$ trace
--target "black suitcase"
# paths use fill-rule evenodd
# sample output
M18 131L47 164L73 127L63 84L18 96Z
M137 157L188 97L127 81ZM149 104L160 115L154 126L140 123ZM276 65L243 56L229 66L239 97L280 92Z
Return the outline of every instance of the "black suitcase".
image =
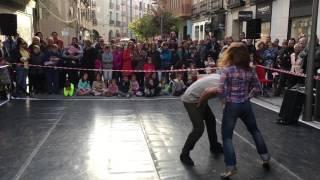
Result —
M286 90L285 93L281 107L279 115L280 118L278 122L281 124L294 124L298 122L300 115L302 111L303 106L305 99L305 94L302 92L295 89L288 89L290 90Z

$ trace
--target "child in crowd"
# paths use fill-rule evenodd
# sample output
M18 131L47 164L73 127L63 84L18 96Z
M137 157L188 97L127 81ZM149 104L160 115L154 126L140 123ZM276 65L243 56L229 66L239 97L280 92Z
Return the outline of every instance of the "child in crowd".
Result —
M119 87L118 89L117 81L116 79L112 79L111 83L108 85L108 91L106 92L106 96L107 96L109 97L118 95Z
M119 89L118 96L124 97L128 97L129 99L130 95L129 91L130 89L130 82L128 76L124 76L119 85Z
M101 74L99 73L97 73L96 78L97 79L93 82L92 87L92 92L94 96L101 96L106 92L104 86L104 82L102 81Z
M197 69L196 68L194 64L191 64L190 67L191 70L189 72L188 70L187 81L187 85L189 86L194 82L197 80L199 74L197 70L193 70L193 69Z
M151 57L149 55L147 58L147 62L148 63L144 64L145 78L148 79L153 73L154 70L155 72L155 64L154 66L153 61Z
M156 73L151 73L153 74L146 79L145 88L145 96L148 97L153 97L158 95L160 90L162 89L159 87L159 83Z
M165 83L165 80L161 80L160 85L159 83L160 89L160 95L170 95L172 91L172 87L171 89L172 86L169 85L173 83L172 82L171 80L169 84Z
M130 85L130 90L129 90L131 95L140 96L142 96L142 92L140 90L139 82L137 81L136 76L134 73L131 78Z
M63 91L65 97L69 96L73 96L74 94L75 88L73 83L72 83L67 79L65 83L65 85Z
M213 57L209 55L207 58L208 59L204 62L206 69L206 74L216 73L215 72L215 70L211 68L217 67L216 66L216 64L213 58L211 58Z
M182 76L181 74L177 74L176 78L173 80L172 89L172 95L175 96L179 96L183 94L186 88L186 86L183 80L182 81Z
M91 94L91 90L90 83L88 80L88 73L85 72L80 80L79 79L78 85L78 89L76 94L79 96L84 96L89 95Z

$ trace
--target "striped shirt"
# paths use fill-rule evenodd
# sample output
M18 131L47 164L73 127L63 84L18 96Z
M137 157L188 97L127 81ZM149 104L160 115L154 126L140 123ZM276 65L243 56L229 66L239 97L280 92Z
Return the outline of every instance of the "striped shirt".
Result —
M257 93L261 92L261 87L255 72L253 70L251 71L247 71L243 69L239 68L235 66L230 66L223 69L222 69L221 73L219 90L218 91L220 95L223 99L224 98L226 102L237 103L241 103L247 101Z

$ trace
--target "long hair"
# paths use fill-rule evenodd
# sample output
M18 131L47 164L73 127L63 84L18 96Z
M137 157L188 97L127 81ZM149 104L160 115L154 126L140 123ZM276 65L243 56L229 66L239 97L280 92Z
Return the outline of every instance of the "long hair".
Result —
M219 61L219 66L221 67L236 66L242 69L249 70L250 68L250 56L247 47L241 42L233 42L223 54L222 58Z

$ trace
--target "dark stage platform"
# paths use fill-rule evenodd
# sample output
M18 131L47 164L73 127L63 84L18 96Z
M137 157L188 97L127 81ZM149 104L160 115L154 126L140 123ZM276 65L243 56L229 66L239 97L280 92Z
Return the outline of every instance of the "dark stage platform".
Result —
M184 167L179 160L179 154L185 140L191 128L191 124L181 102L177 99L156 99L152 100L144 99L115 99L49 100L15 100L0 106L0 180L7 180L150 180L165 179L176 180L211 180L220 179L219 175L224 169L223 156L215 157L210 154L207 137L205 134L196 146L191 156L197 165L193 168ZM259 163L259 158L254 148L251 138L239 120L234 138L238 161L238 174L234 176L233 180L252 180L256 179L273 180L320 180L320 131L304 126L279 126L273 122L277 119L277 114L258 106L254 106L259 125L268 145L273 158L271 163L272 169L268 172L263 170ZM217 101L212 101L211 106L218 119L221 120L221 106ZM220 124L218 124L219 140L220 138Z

